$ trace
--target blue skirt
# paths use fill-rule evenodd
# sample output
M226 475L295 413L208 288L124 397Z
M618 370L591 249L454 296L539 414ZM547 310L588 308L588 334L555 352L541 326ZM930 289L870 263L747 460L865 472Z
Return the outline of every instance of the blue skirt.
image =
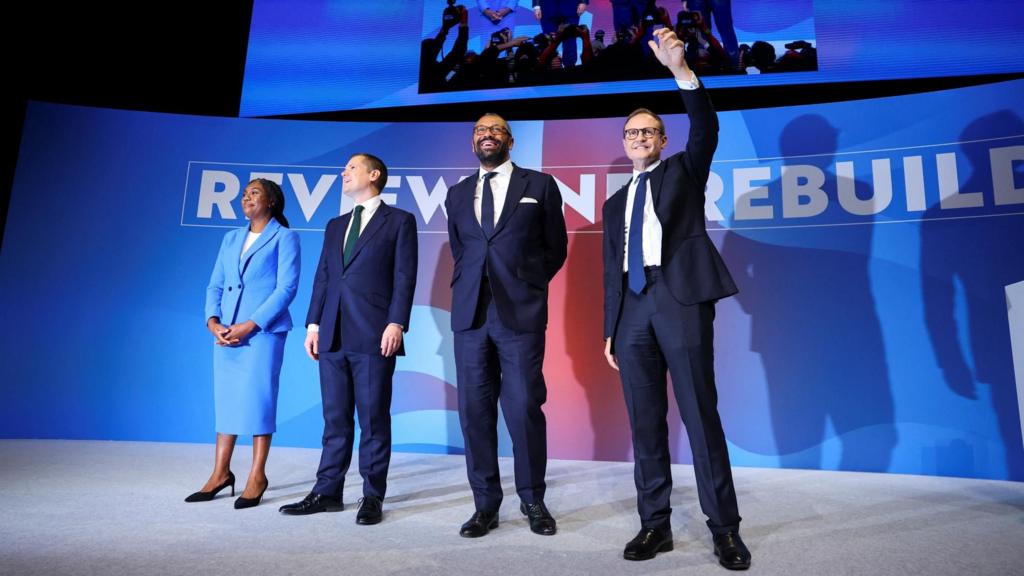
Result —
M237 435L252 435L271 434L276 431L276 415L280 375L287 332L275 333L257 332L241 345L230 347L214 345L214 384L216 432Z

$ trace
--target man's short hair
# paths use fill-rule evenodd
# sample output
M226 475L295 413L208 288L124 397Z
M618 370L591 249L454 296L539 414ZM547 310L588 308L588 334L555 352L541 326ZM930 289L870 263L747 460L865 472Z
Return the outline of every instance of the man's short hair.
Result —
M657 126L663 136L665 135L665 130L664 123L659 115L652 111L646 108L639 108L630 113L625 120L624 127L634 117L640 115L648 115L654 118L657 124Z
M378 157L369 153L358 153L353 156L358 156L362 158L369 171L377 170L381 173L378 178L372 182L378 192L382 191L388 179L388 170L384 162Z

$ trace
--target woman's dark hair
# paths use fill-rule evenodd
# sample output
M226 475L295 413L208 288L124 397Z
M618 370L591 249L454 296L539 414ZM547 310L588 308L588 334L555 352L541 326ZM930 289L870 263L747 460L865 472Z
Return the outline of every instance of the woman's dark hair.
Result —
M251 181L260 183L263 189L268 196L273 218L278 221L278 223L287 228L289 227L289 223L283 213L285 204L285 198L282 190L279 184L271 180L263 178L258 178Z

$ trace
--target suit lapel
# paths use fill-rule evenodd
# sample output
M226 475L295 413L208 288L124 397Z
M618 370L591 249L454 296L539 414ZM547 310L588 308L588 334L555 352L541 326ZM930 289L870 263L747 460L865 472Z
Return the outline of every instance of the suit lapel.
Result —
M494 229L494 235L497 235L504 226L510 220L512 213L517 207L525 192L527 186L526 173L513 164L513 169L511 174L501 215Z
M655 208L655 212L660 215L658 210L661 193L661 188L665 173L666 162L663 159L660 164L653 170L649 172L648 181L649 181L653 204Z
M629 182L613 195L613 197L608 201L613 203L610 212L612 218L609 228L609 232L612 236L611 241L612 241L615 263L618 270L622 270L623 266L625 233L625 221L626 217L625 213L626 199L628 192Z
M482 238L485 238L480 222L476 218L474 204L476 189L476 185L479 178L479 170L468 177L459 182L452 190L457 195L453 202L453 206L460 212L454 215L449 213L448 218L461 218L465 220L466 224L463 228Z
M342 215L339 221L339 233L340 237L337 241L336 246L336 258L338 259L338 263L344 268L344 245L349 221L351 220L352 212Z
M282 226L272 217L260 235L254 243L243 253L239 263L239 275L243 275L253 255L262 248L274 237ZM244 239L249 232L247 227L241 236L244 246Z
M376 233L386 224L386 220L390 213L391 209L382 200L373 216L369 221L358 237L354 251L349 262L349 266L355 261L361 251Z

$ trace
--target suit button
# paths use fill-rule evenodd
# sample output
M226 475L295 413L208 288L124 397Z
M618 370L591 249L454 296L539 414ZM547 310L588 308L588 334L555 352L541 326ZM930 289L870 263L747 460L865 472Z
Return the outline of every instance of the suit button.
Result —
M229 286L228 289L229 292L232 291L232 286Z
M237 289L241 290L242 289L242 285L238 284L240 285L237 285Z

